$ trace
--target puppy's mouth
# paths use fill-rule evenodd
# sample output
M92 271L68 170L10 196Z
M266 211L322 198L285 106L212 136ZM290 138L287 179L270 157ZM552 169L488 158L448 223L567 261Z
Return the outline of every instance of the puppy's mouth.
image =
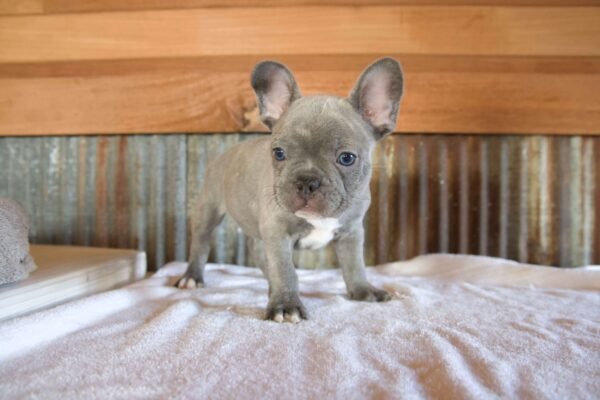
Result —
M288 208L295 216L306 219L315 219L331 217L338 211L341 204L327 200L326 195L319 193L314 196L307 198L300 196L294 196L288 204Z
M298 217L307 219L322 218L324 217L323 212L315 203L314 201L302 199L305 204L298 208L293 213Z
M342 195L333 190L328 190L324 191L320 190L309 195L304 195L300 193L296 193L291 187L289 190L275 190L274 194L278 204L284 209L298 217L305 218L322 218L333 217L340 209L344 202Z

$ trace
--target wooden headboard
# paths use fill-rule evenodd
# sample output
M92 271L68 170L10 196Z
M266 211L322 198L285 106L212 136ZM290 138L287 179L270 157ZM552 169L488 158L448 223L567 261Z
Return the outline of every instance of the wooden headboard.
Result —
M55 135L261 131L248 73L259 59L277 59L289 65L295 72L304 94L327 93L346 95L361 70L375 58L388 54L401 60L405 71L406 88L398 132L415 133L600 134L600 2L596 0L386 0L283 0L223 0L0 0L0 135Z

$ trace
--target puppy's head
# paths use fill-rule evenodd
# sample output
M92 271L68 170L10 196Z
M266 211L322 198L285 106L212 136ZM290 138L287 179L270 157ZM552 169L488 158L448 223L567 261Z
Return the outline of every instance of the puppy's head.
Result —
M394 130L403 88L403 78L400 66L394 59L384 58L370 65L360 76L348 99L331 96L302 96L291 71L283 65L272 61L260 62L252 72L252 85L256 93L261 119L272 132L271 154L263 156L272 158L274 174L274 197L279 205L290 212L305 218L316 218L337 217L357 204L368 202L368 187L371 174L371 154L374 144Z

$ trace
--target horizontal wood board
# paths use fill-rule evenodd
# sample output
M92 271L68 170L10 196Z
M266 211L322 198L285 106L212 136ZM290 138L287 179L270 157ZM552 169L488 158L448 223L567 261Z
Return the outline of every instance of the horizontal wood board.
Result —
M413 1L380 1L367 6L365 1L332 1L316 7L312 1L252 2L243 8L238 1L223 2L219 8L209 1L175 1L166 9L166 1L106 1L26 0L19 2L0 0L0 46L0 135L57 135L190 132L251 132L265 130L258 121L254 97L248 81L251 67L261 59L277 59L289 65L296 73L304 94L329 93L345 97L362 69L379 56L392 55L404 64L406 90L397 131L403 133L557 134L600 134L600 9L597 2L535 1L511 2L501 5L492 1L433 1L419 5Z
M301 6L319 6L326 5L349 6L400 5L463 5L496 6L596 6L600 4L599 0L330 0L326 1L318 0L0 0L0 15L51 14L89 12L102 12L171 9L240 7L278 7Z
M503 7L459 6L374 6L356 7L325 6L321 7L289 7L219 8L49 15L0 18L0 62L30 62L212 56L276 54L289 55L330 54L411 54L541 56L600 56L600 45L596 39L600 38L600 7Z
M262 131L254 96L249 83L249 71L260 58L226 57L207 60L179 59L175 60L68 63L48 65L0 66L0 135L87 134ZM600 58L574 60L566 58L513 58L489 57L473 59L469 57L397 56L404 66L406 84L397 131L427 133L482 133L595 134L600 132ZM304 94L328 93L341 96L347 95L363 67L373 60L370 56L348 57L313 57L307 58L270 56L288 64L296 73L298 82Z

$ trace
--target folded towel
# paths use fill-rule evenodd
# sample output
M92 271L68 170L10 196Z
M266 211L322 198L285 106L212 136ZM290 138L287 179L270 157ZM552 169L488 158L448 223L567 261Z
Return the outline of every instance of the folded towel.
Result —
M0 284L15 282L27 278L30 272L37 268L29 252L29 244L28 240L29 228L28 218L23 208L13 201L5 198L0 198Z

